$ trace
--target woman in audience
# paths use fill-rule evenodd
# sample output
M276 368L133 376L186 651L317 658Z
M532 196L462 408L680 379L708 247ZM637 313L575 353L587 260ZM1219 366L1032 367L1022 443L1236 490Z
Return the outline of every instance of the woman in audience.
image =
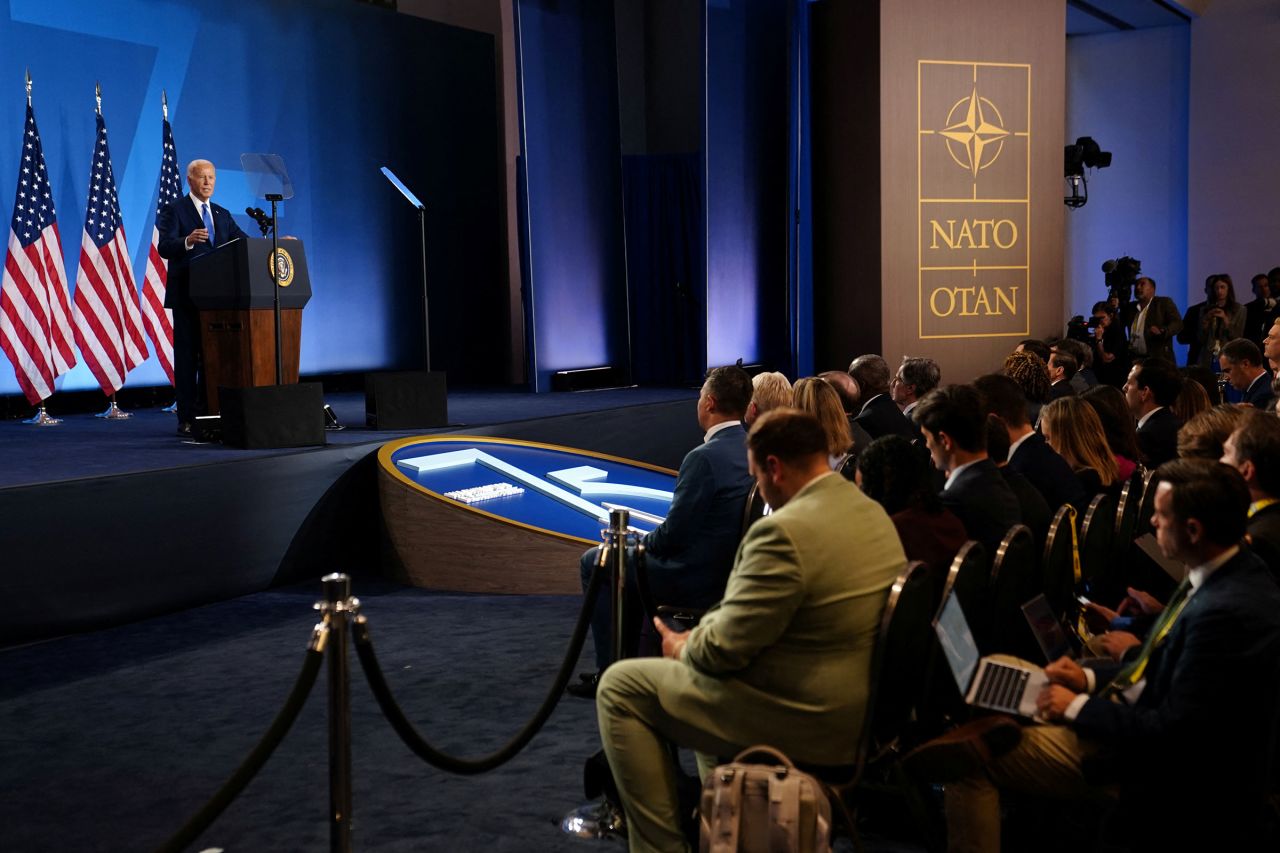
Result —
M1028 351L1015 351L1007 356L1004 363L1003 372L1019 384L1028 402L1028 423L1036 424L1042 407L1049 399L1050 387L1047 366L1039 357Z
M858 457L855 481L867 495L881 504L894 522L908 559L923 561L928 567L930 576L935 582L935 592L940 594L954 556L968 539L965 528L957 516L943 506L932 481L931 467L923 453L902 435L887 435L873 441Z
M1210 409L1213 405L1203 386L1195 379L1183 378L1181 388L1173 404L1170 408L1180 421L1184 424L1196 416Z
M1231 340L1243 336L1246 317L1245 307L1236 300L1233 283L1228 274L1211 275L1206 285L1206 300L1200 312L1196 329L1198 352L1197 364L1218 371L1217 357L1222 345Z
M839 471L849 478L853 478L852 470L845 474L843 468L851 457L853 442L848 420L837 392L827 381L817 377L803 377L793 385L793 403L796 408L814 415L819 421L827 438L829 461L832 470Z
M1050 403L1043 410L1040 422L1040 431L1049 445L1069 463L1088 495L1118 490L1122 483L1115 458L1108 444L1101 422L1092 406L1077 397L1064 397Z
M1221 404L1199 413L1185 422L1179 430L1177 444L1178 453L1180 458L1199 458L1219 460L1223 453L1223 445L1232 432L1240 425L1247 409L1229 404Z
M1100 384L1087 390L1080 398L1093 408L1101 423L1107 443L1115 458L1119 479L1126 480L1132 476L1137 467L1139 456L1135 422L1122 392L1113 386Z

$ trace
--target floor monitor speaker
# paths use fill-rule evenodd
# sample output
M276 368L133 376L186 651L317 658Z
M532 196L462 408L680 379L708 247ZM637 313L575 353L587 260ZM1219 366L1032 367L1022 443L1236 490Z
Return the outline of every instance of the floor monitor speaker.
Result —
M380 430L399 430L448 426L445 372L405 371L367 374L365 383L366 403L366 423L369 428Z
M323 388L318 381L294 384L235 388L219 388L221 414L222 440L225 445L249 449L321 446L326 445Z

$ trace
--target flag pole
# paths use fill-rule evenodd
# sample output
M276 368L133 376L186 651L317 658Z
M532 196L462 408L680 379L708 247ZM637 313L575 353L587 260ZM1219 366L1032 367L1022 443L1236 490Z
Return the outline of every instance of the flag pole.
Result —
M43 426L53 426L62 423L61 419L51 417L47 412L44 398L38 405L37 413L32 417L23 421L24 424ZM32 107L32 78L28 67L25 71L25 80L26 102L28 107Z
M117 404L116 393L112 392L108 408L95 416L99 418L111 420L119 420L131 418L132 414L124 411L119 408ZM102 111L102 92L100 81L95 81L96 114L101 117ZM120 335L123 339L123 328Z
M168 122L169 118L169 111L167 99L167 91L162 88L162 114L164 122ZM165 413L176 413L177 409L176 396L174 402L168 406L160 410Z

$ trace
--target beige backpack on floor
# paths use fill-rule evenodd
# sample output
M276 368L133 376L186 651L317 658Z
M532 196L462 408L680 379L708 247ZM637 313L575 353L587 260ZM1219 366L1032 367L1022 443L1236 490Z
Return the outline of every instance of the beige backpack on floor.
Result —
M701 853L830 853L831 809L823 785L812 776L797 769L785 755L772 747L760 745L743 750L730 764L718 766L704 781L699 812Z

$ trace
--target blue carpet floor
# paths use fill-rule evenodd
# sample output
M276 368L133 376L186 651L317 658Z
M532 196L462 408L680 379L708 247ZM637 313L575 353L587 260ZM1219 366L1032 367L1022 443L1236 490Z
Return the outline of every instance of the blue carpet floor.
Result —
M297 675L315 616L311 609L319 588L309 585L276 590L119 628L0 651L0 850L29 852L150 851L204 803L248 752L277 711ZM353 654L354 842L358 851L564 851L623 850L621 843L586 842L558 834L561 815L582 803L581 762L598 747L593 702L564 698L542 732L511 763L483 776L462 778L437 771L410 754L381 717ZM396 696L425 737L447 752L474 757L499 747L534 713L564 652L580 601L574 597L456 597L358 580L354 586L372 626L375 646ZM290 735L249 788L190 849L238 851L327 850L327 747L324 673ZM870 851L917 851L910 845L871 840Z

